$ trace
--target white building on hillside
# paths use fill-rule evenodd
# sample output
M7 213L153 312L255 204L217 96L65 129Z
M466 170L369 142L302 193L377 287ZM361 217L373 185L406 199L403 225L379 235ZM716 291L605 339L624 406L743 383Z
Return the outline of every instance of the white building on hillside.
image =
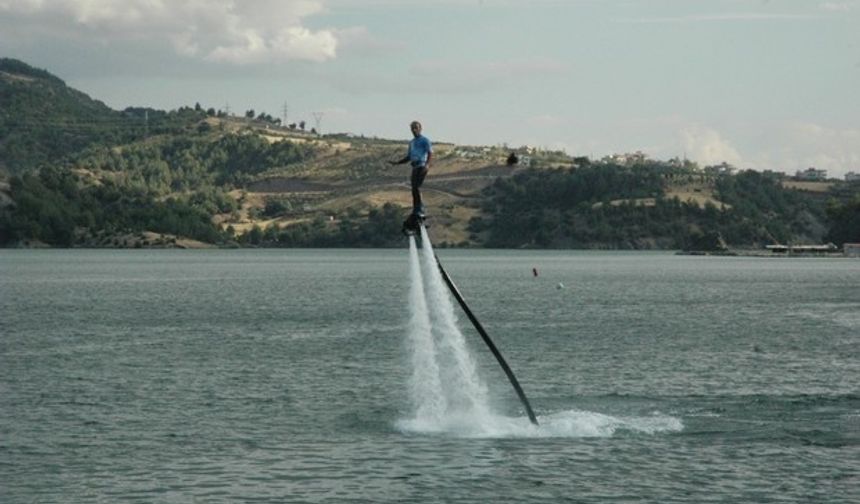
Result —
M603 161L609 163L613 163L624 166L632 166L632 165L644 163L647 158L646 154L640 151L633 152L635 153L614 154L603 158Z
M814 167L810 167L803 171L797 170L795 177L797 180L810 181L823 181L827 179L827 170L821 169L817 169Z

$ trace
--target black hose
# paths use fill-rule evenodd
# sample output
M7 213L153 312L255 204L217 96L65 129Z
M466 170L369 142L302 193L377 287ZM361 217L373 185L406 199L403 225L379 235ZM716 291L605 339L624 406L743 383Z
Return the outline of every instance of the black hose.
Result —
M454 283L443 267L438 257L434 254L438 266L443 278L449 289L456 299L488 347L495 357L507 376L523 405L530 420L534 425L538 425L537 419L523 390L513 372L481 324L472 312Z

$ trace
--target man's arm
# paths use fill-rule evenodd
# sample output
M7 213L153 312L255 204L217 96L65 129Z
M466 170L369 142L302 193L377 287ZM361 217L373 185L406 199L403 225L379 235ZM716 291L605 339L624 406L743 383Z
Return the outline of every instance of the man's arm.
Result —
M390 161L388 162L392 165L398 165L407 163L410 159L408 153L406 156L401 159L397 161Z
M429 169L430 165L433 155L433 151L432 146L430 140L426 137L422 137L423 146L426 151L426 155L425 168Z

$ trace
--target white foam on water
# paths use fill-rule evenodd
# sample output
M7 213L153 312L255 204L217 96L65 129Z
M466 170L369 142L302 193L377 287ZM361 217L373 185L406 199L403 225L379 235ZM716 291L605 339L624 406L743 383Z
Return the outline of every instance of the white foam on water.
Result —
M636 417L617 417L596 412L576 410L567 410L538 417L539 425L534 425L525 417L508 417L500 415L491 415L482 419L483 423L477 423L474 418L466 416L449 416L436 423L422 422L417 419L400 421L396 426L403 432L418 434L441 434L464 438L607 438L622 433L651 435L681 431L683 427L681 420L675 417L660 414Z
M652 434L682 431L683 425L680 419L668 415L658 414L646 416L612 416L596 412L576 410L567 410L540 418L539 437L610 437L622 431L643 434Z

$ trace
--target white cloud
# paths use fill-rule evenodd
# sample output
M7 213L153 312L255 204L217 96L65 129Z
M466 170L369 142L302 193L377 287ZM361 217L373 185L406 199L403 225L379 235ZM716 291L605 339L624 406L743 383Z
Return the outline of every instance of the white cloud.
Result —
M0 0L0 13L21 25L38 26L43 29L56 28L55 33L72 33L80 39L169 41L177 54L186 57L241 64L299 60L322 62L336 57L338 42L336 31L332 29L311 30L303 24L308 17L326 12L321 0L258 0L253 2L236 0L51 0L21 0L13 2Z
M795 122L783 126L777 133L784 146L770 162L774 164L773 168L788 172L813 166L820 169L826 169L831 176L841 176L850 171L860 171L860 129L841 129L828 127L809 122Z
M742 164L742 158L737 149L721 136L719 132L711 128L699 125L691 125L679 130L681 142L689 158L705 165L712 165L724 162L738 166Z
M763 122L738 121L718 125L692 120L681 115L669 115L660 117L641 117L609 122L604 124L588 122L578 124L568 117L559 132L576 138L576 142L569 142L568 152L597 155L641 150L658 159L667 159L684 156L703 165L712 165L727 162L741 169L772 170L791 174L811 166L828 171L829 176L840 178L847 172L860 172L860 129L853 127L835 127L808 121L800 121L778 124ZM542 118L531 118L529 130L535 130L531 122L540 123ZM578 134L570 135L578 129Z
M268 38L256 30L250 29L240 33L227 45L220 45L207 54L206 60L238 64L259 63L281 60L301 60L321 62L336 57L337 40L331 32L325 31L314 32L302 27L289 27Z
M844 1L840 2L825 2L821 4L821 9L832 12L848 12L853 10L858 7L858 2L854 1Z

